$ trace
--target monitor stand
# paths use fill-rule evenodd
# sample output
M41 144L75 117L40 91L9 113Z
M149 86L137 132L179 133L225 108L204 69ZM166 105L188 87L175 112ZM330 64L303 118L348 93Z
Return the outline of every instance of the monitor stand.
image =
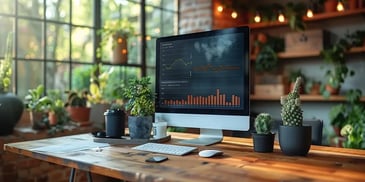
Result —
M200 134L198 138L192 139L188 139L180 141L178 142L182 144L195 145L205 146L210 145L221 142L223 138L223 134L222 130L214 129L200 129Z

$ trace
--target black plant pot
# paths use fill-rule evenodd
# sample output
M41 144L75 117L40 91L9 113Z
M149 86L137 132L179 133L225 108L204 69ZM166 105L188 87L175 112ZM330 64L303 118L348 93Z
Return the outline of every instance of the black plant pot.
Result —
M8 135L12 133L15 126L18 122L20 119L23 112L24 106L23 102L16 96L14 94L8 93L4 93L6 94L0 94L0 114L1 118L0 125L0 134L1 136Z
M306 156L310 148L312 140L311 139L311 126L286 126L283 125L279 126L279 144L282 152L287 155L296 156Z
M151 137L152 123L152 116L141 117L129 116L128 117L128 122L129 132L131 139L148 139Z
M105 117L105 120L106 136L112 138L120 138L125 135L125 121L124 123L125 114L123 110L108 110L104 113Z
M262 134L252 133L254 147L254 151L256 152L260 152L265 153L273 152L273 148L275 136L276 135L271 133L269 134Z

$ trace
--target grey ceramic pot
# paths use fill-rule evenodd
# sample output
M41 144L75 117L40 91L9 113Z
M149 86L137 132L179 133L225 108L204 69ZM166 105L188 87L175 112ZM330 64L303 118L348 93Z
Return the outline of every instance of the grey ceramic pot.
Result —
M152 116L139 117L133 116L128 116L128 124L129 132L131 139L148 139L151 137L152 123Z
M0 135L5 136L3 135L8 135L12 133L15 126L18 122L20 119L23 112L24 106L23 102L15 95L11 93L2 93L4 94L0 94L0 114L1 118L0 125Z
M286 126L283 125L279 126L279 144L282 152L287 155L298 156L306 156L310 148L312 140L311 139L311 126Z

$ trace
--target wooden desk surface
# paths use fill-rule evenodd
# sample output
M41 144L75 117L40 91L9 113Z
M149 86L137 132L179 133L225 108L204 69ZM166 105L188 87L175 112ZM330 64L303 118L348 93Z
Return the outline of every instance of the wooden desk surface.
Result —
M4 148L6 151L69 167L130 181L342 181L365 181L365 150L359 150L329 147L319 146L312 146L308 156L304 157L292 156L285 156L280 150L276 143L274 153L259 153L253 152L252 139L246 138L239 138L225 137L222 143L210 146L205 146L199 147L199 150L206 149L218 149L224 151L224 155L216 158L202 158L198 156L196 152L183 156L178 156L168 155L169 160L161 163L148 163L144 162L146 158L157 154L133 150L130 147L134 145L118 145L106 147L101 151L93 149L63 153L54 153L52 152L44 153L32 151L34 148L64 143L71 145L77 141L88 141L93 142L92 136L89 134L76 135L56 138L15 143L5 144ZM172 143L180 139L194 137L197 136L193 134L177 133L169 133L173 136Z

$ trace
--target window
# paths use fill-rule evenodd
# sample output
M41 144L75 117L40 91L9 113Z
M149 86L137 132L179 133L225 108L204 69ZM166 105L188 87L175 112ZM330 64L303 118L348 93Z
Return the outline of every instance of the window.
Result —
M91 70L95 63L101 61L103 65L103 70L113 70L110 85L125 83L129 78L149 75L154 81L155 57L155 39L160 36L177 34L177 21L178 17L177 0L38 0L34 1L24 0L2 0L2 6L0 6L0 43L0 59L4 56L5 43L8 32L14 32L14 67L12 87L20 98L24 98L28 90L36 87L40 84L44 84L46 89L73 90L88 89ZM96 50L103 35L96 32L108 22L126 18L136 32L128 38L128 62L124 65L115 65L110 62L112 56L108 53L99 59L96 55ZM146 28L145 35L141 25ZM141 14L145 12L145 19ZM142 48L145 43L146 50ZM141 40L145 36L145 42Z

